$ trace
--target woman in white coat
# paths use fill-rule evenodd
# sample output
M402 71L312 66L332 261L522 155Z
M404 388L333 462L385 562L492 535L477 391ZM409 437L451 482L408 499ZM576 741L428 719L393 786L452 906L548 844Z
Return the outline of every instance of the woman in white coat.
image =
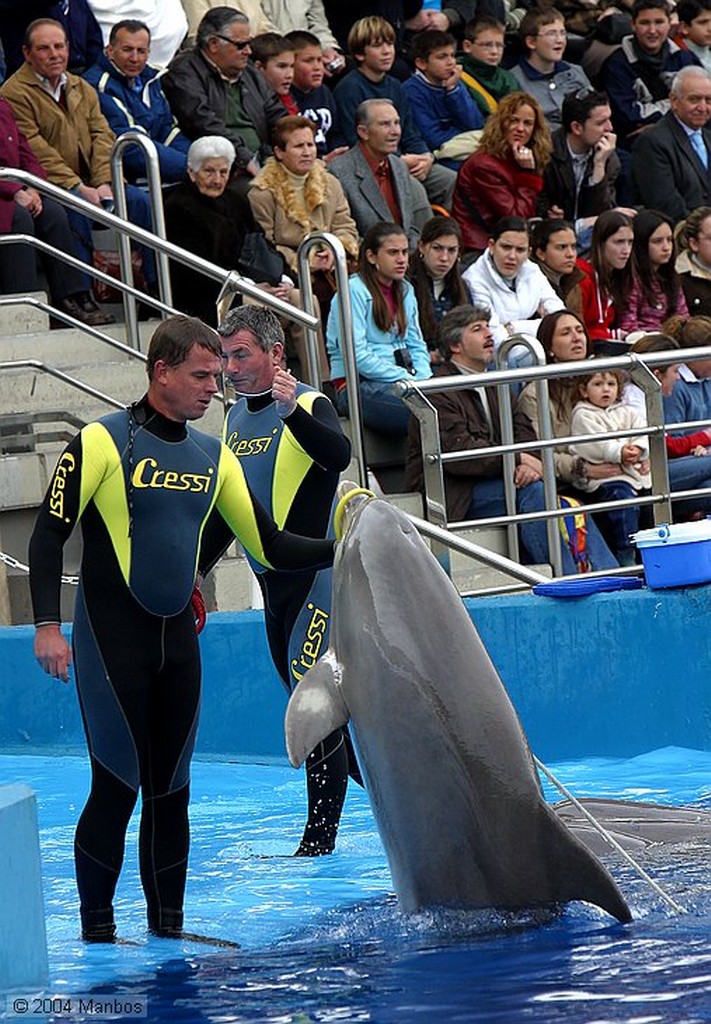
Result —
M538 265L529 259L530 239L528 223L522 217L510 216L502 219L497 223L487 248L477 261L464 272L463 279L474 305L487 306L491 311L490 328L493 334L496 350L509 335L522 332L535 336L540 320L544 315L565 308L564 302L556 293ZM520 348L518 358L515 349L509 362L510 366L530 365L532 360L524 358Z

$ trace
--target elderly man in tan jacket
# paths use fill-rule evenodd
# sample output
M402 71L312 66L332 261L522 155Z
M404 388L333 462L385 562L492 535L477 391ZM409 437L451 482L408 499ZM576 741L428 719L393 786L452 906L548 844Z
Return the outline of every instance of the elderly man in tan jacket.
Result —
M110 158L115 136L101 112L97 93L88 83L66 70L69 52L66 34L62 25L52 19L42 18L31 23L27 31L27 43L23 47L25 62L3 85L0 92L11 105L17 124L28 140L32 151L54 185L75 193L97 207L112 202ZM126 186L129 219L134 225L153 230L147 193L132 186ZM92 264L91 220L73 211L67 211L80 258L88 264ZM156 282L155 259L152 250L143 247L144 275L149 286L154 287Z

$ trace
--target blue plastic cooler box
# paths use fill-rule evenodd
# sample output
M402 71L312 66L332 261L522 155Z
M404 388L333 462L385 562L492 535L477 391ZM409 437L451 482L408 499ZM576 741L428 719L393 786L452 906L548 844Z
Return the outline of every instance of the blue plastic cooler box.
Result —
M711 582L711 519L696 522L669 525L665 524L635 533L632 538L640 551L644 568L647 585L653 589L666 588Z

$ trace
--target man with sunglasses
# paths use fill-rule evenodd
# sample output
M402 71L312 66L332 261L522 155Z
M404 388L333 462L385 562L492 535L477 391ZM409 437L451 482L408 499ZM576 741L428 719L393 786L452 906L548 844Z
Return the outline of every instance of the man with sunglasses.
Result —
M174 57L163 79L164 92L183 132L191 141L206 135L219 135L228 138L234 144L237 156L236 163L239 185L245 188L250 178L256 174L262 161L270 153L269 140L271 128L284 112L282 103L270 89L261 75L250 63L251 47L250 25L246 16L233 8L217 7L208 11L198 26L195 47Z

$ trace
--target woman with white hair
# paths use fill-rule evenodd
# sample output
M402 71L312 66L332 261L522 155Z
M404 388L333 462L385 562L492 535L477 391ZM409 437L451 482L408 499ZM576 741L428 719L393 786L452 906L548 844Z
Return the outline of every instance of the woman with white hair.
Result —
M247 199L236 190L230 188L231 170L235 160L235 150L231 141L221 136L205 136L193 142L188 151L187 160L189 180L172 189L165 201L166 232L168 240L200 257L227 269L238 269L250 277L249 269L240 265L240 255L246 233L258 231ZM175 261L171 261L171 279L175 306L184 312L198 317L212 326L217 326L216 301L221 287L218 282ZM259 286L287 301L292 301L293 285L288 279L274 283L256 281Z

